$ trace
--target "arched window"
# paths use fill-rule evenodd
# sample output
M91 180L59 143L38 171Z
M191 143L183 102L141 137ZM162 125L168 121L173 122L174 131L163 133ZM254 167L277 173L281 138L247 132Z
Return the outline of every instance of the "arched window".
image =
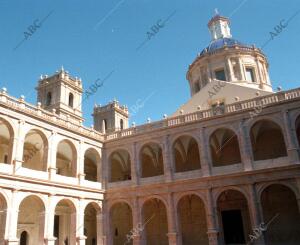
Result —
M142 147L140 153L142 178L156 176L165 174L164 173L163 159L162 150L161 148L158 144L154 143L150 143Z
M106 119L103 119L102 124L102 132L105 133L106 133L108 128L107 121Z
M98 164L100 163L100 159L99 155L95 149L90 148L85 152L84 159L84 169L85 179L87 180L96 182L97 181L98 173Z
M109 158L110 170L110 177L109 181L112 182L116 182L120 181L131 180L131 162L129 153L125 150L117 150L112 153Z
M237 135L232 131L228 129L225 129L221 128L223 129L218 129L211 135L210 140L210 145L212 161L213 166L216 167L234 164L240 163L241 161L240 151L239 146Z
M12 153L14 134L13 129L10 124L6 121L2 119L0 119L0 163L11 163L12 157Z
M57 147L56 160L56 162L57 174L70 177L75 177L76 175L76 171L77 165L76 167L77 159L77 154L75 146L69 141L67 140L61 140Z
M260 160L272 159L287 156L286 146L285 143L281 128L275 123L271 121L267 120L262 120L257 122L252 126L250 134L251 138L252 147L253 155L255 161Z
M69 93L69 102L68 103L69 107L72 107L73 108L74 95L71 93Z
M173 145L173 151L175 163L175 168L176 172L181 172L194 170L199 169L201 168L200 163L200 157L199 152L198 145L197 141L193 138L189 136L182 136L177 139L176 140Z
M46 106L50 106L52 101L52 93L50 92L48 92L46 98Z
M48 149L47 140L44 134L41 132L37 130L30 130L26 135L25 137L23 149L23 162L22 166L26 168L41 171L46 171L47 167L47 159Z
M123 130L124 128L124 124L123 119L120 119L120 129Z

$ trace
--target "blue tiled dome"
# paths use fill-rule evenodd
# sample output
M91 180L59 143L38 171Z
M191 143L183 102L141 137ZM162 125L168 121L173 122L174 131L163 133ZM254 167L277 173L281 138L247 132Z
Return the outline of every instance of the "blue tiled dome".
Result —
M207 48L203 49L201 53L199 54L201 55L206 53L210 53L215 51L224 47L224 46L231 47L236 45L244 47L249 47L249 46L244 44L240 42L235 39L231 38L221 38L223 39L218 39L211 42Z

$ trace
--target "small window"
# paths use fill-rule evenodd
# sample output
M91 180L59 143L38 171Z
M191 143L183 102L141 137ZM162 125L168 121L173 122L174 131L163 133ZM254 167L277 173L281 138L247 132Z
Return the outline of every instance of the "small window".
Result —
M123 130L124 128L124 124L123 119L120 119L120 129Z
M25 231L24 230L21 234L20 239L20 245L27 245L28 243L27 244L28 238L28 233Z
M108 128L107 124L107 120L105 119L103 119L102 124L102 132L105 133L107 132L107 128Z
M246 68L246 80L250 82L255 82L254 69L252 68Z
M46 106L50 106L51 105L52 97L52 93L50 92L48 92L46 98Z
M215 76L217 80L226 81L226 77L224 69L220 70L215 71Z
M73 104L74 96L72 93L69 93L69 104L68 102L69 106L73 108Z

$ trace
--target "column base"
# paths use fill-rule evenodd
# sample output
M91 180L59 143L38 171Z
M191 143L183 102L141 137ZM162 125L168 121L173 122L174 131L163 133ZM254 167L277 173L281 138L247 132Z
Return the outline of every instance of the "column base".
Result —
M50 238L45 238L44 240L46 245L55 245L55 242L57 238L55 237L48 237Z
M85 236L81 236L76 238L77 242L78 245L85 245L85 242L87 237Z
M218 245L218 233L220 233L216 230L210 230L207 232L209 241L209 245Z
M79 185L80 185L84 182L85 178L86 175L81 173L79 173L78 176Z
M14 160L13 163L13 174L17 174L18 171L22 166L23 161L18 160Z
M141 243L141 236L140 235L136 235L132 237L133 243L133 245L140 245Z
M54 180L55 176L56 176L57 168L53 168L51 167L47 169L49 170L48 171L49 175L48 176L49 180Z
M17 238L11 238L7 239L7 240L6 244L9 245L18 245L19 243L19 239Z
M169 245L177 245L177 233L175 232L169 232L171 233L167 233L168 238L169 242Z

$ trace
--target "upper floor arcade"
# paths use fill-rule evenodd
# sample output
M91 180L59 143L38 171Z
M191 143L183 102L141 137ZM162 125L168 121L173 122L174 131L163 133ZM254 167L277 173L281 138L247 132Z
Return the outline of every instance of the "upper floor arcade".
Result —
M218 113L214 113L213 109L179 116L125 130L107 135L103 160L105 169L103 169L108 189L122 186L141 185L153 183L160 183L229 174L241 174L251 171L256 171L299 164L300 130L299 95L299 89L262 97L249 101L236 103L220 109Z
M93 188L102 189L101 182L101 163L102 153L101 151L103 144L101 139L102 135L93 129L89 129L81 125L75 125L70 121L64 121L58 116L49 117L48 113L42 109L28 104L23 100L17 100L7 95L4 90L0 95L1 112L0 115L0 174L41 180L46 182L50 181L54 182Z

